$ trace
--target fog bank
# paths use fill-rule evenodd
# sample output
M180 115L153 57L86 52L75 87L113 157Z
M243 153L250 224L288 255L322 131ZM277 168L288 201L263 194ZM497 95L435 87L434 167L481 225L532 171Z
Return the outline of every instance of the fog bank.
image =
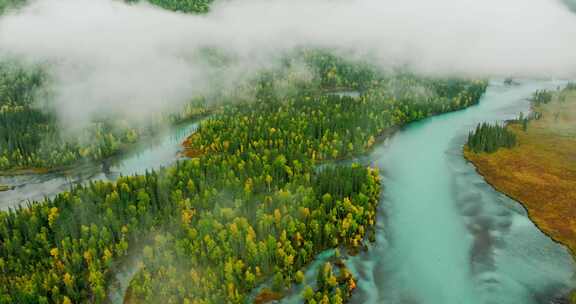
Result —
M420 73L484 77L492 76L545 77L574 77L576 72L576 18L560 1L540 0L438 0L434 1L416 0L237 0L217 2L209 14L203 16L187 15L165 11L146 4L128 5L120 1L104 0L41 0L32 2L29 6L0 18L0 55L15 56L34 62L49 63L54 81L56 106L63 121L81 121L100 111L113 111L139 117L181 104L192 96L205 92L215 82L232 85L263 67L269 67L274 64L279 53L298 46L327 47L350 51L360 57L369 58L382 68L405 65ZM235 58L233 64L217 68L207 64L197 53L207 47L218 47Z

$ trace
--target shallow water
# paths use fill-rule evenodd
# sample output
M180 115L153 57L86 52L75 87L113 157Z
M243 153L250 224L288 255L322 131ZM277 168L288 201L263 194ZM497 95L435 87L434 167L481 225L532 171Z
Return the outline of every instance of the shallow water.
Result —
M6 210L24 204L28 201L36 201L41 200L45 197L52 197L61 192L68 190L74 185L93 180L114 180L121 176L145 173L147 171L167 166L177 161L182 141L197 129L199 122L190 122L167 130L152 141L141 145L135 152L120 156L109 164L96 165L77 168L65 173L58 173L26 175L7 177L0 176L0 183L14 187L13 190L0 192L0 210Z
M510 119L529 109L528 96L537 89L557 87L558 82L524 81L514 86L505 86L499 81L493 81L479 105L460 111L441 115L411 124L388 141L376 148L368 159L383 172L384 194L380 204L376 243L365 253L348 259L348 265L359 278L358 287L351 302L357 303L508 304L554 303L572 287L576 286L574 278L575 265L565 248L555 243L538 230L528 218L522 206L494 190L475 171L474 167L462 158L461 149L467 134L478 122Z

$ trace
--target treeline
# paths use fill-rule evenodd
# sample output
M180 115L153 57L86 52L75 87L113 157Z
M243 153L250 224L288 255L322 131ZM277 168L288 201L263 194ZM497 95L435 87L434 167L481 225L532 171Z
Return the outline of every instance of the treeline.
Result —
M165 9L187 13L205 13L209 11L209 8L213 0L146 0L149 2L157 6ZM0 0L0 14L2 14L9 9L18 7L24 5L29 1L25 0ZM132 3L143 1L144 0L125 0L125 2Z
M212 0L149 0L149 2L153 4L166 9L188 13L204 13L208 12L210 4L214 1Z
M181 12L186 13L194 13L198 14L207 13L213 0L146 0L150 3L157 6L168 10ZM144 0L125 0L126 2L131 3L136 3Z
M496 151L500 148L513 148L516 144L516 135L511 131L507 129L505 125L485 123L482 123L477 126L475 130L469 133L467 142L467 146L472 152L477 153L485 152L486 153L492 153Z
M537 90L537 91L533 93L533 95L531 99L531 103L536 106L541 104L545 104L549 103L552 99L553 95L553 92L548 90Z

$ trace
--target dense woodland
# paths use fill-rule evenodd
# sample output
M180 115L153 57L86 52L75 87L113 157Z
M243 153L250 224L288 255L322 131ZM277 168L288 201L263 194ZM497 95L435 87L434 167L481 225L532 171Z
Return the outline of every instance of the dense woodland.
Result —
M129 258L140 257L139 270L131 282L127 301L135 303L243 303L256 286L268 283L279 295L294 283L302 283L302 269L320 252L329 248L358 251L372 235L381 188L378 170L356 164L317 167L318 162L351 157L365 152L374 145L379 135L410 122L439 113L460 109L477 102L487 85L484 81L423 78L404 73L384 75L362 63L346 60L325 50L300 50L288 56L285 70L267 72L247 83L252 98L227 104L200 125L199 131L186 140L187 153L191 158L159 171L136 176L121 177L115 182L90 182L48 200L0 214L0 303L106 303L108 289L115 271ZM47 108L38 108L40 97L47 79L43 71L4 63L0 69L0 132L0 169L57 166L85 159L97 160L110 155L142 136L144 131L112 121L94 122L86 136L98 140L88 143L63 138L58 131L55 115ZM319 271L316 291L306 287L304 297L308 303L340 303L346 301L354 285L352 275L339 263L328 263ZM209 1L151 1L159 6L183 12L206 12ZM293 63L290 57L302 60L313 73L313 79L305 83L291 78L288 67ZM198 107L190 106L185 111L169 116L170 121L176 122L197 114ZM344 97L333 92L340 90L355 90L361 92L360 98ZM284 90L287 79L291 90Z
M122 177L116 182L94 182L59 195L54 199L0 215L0 291L2 303L52 303L105 302L107 288L114 270L128 254L142 256L141 268L131 283L130 298L139 301L154 302L160 299L168 302L201 303L241 303L256 285L271 281L275 290L281 292L298 278L296 273L322 250L335 247L359 248L372 230L380 189L377 171L359 165L329 166L317 171L317 161L353 156L371 147L379 134L389 129L433 114L462 108L478 101L486 86L485 82L423 79L408 75L371 77L369 85L352 73L337 75L343 83L359 83L365 90L359 99L323 93L324 88L299 90L292 94L278 96L274 76L261 78L255 85L257 93L253 101L229 105L202 124L197 133L187 139L188 151L194 158L160 171L140 176Z
M121 120L100 120L91 122L91 126L72 135L60 133L55 115L51 109L43 88L49 80L42 68L25 66L15 62L1 61L0 66L0 170L39 169L52 169L76 164L87 161L99 161L119 153L142 138L154 136L165 123L178 123L205 114L206 110L204 104L194 100L177 113L166 113L147 126L135 126ZM206 13L211 0L150 0L151 3L167 9L189 13ZM25 4L27 0L0 0L0 15L10 9L16 9Z
M38 168L51 168L69 165L88 160L96 161L111 157L143 137L151 137L159 131L162 125L181 122L204 114L207 110L202 100L193 100L178 113L168 113L145 126L132 126L126 121L118 119L101 119L92 121L88 127L73 134L63 134L59 128L56 115L50 107L48 94L43 89L48 81L47 76L40 67L26 67L15 62L0 62L0 170Z
M2 61L0 65L0 170L53 169L106 159L122 152L141 139L154 136L162 125L178 123L207 113L206 103L225 103L229 98L217 93L207 99L193 100L177 113L167 113L145 126L136 126L118 119L101 119L90 122L90 126L73 134L63 134L59 129L56 114L50 106L48 87L50 80L42 67L32 67L13 62ZM386 111L370 118L381 122L371 125L381 131L389 126L401 124L433 114L468 105L482 92L483 86L463 88L467 83L460 80L442 81L418 79L411 75L396 75L384 78L366 63L344 59L326 50L300 49L285 55L284 65L276 70L264 72L254 80L247 81L249 95L254 95L258 98L267 98L266 94L281 91L279 83L283 82L301 92L342 89L362 91L367 100L386 99L392 101L387 105L381 104L368 110L374 112ZM174 11L206 13L211 0L150 0L154 4ZM318 158L325 159L329 155L344 156L361 149L366 142L365 136L355 137L359 130L352 130L342 142L353 139L353 143L338 147L323 145ZM291 66L302 64L313 73L313 79L302 86L291 72ZM217 50L204 50L201 55L214 64L224 65L230 59ZM4 7L16 8L25 2L20 0L0 0L0 14ZM417 100L416 106L409 105L409 100ZM382 120L380 118L391 115L395 118ZM376 133L372 130L363 130L365 134ZM451 96L461 92L466 92L461 96ZM468 92L477 88L479 92ZM324 132L320 129L312 132Z
M319 159L336 158L362 149L367 140L366 134L378 133L393 125L398 125L434 114L464 107L474 102L483 91L485 83L470 84L461 80L438 80L419 78L409 74L386 76L380 75L372 68L356 61L346 60L325 50L302 50L287 55L285 65L276 70L264 72L248 83L249 94L259 99L274 97L269 110L281 101L287 109L292 107L291 103L303 101L292 93L292 100L278 99L282 85L310 95L325 105L315 104L303 105L313 110L320 110L319 115L330 124L327 118L340 109L325 107L335 96L314 97L314 92L344 89L364 92L362 99L342 103L343 109L351 109L354 113L343 113L356 116L371 113L370 120L363 123L378 130L352 130L347 134L341 134L346 145L325 145L320 149ZM208 102L205 98L195 98L179 112L162 115L145 126L135 126L119 119L101 119L92 121L87 128L70 135L61 133L58 124L56 114L51 110L45 87L49 85L49 77L39 68L25 67L14 62L2 62L0 68L0 170L13 170L34 168L49 169L73 165L88 161L99 161L115 155L128 148L140 139L154 136L163 125L174 124L206 114L210 110L205 106L209 102L216 105L231 100L215 93ZM313 70L313 79L303 84L291 74L291 67L297 59L305 62L306 68ZM359 102L367 107L354 108ZM322 108L329 108L325 114L321 112ZM331 142L333 134L326 134ZM320 129L311 132L324 132ZM255 108L265 104L259 103ZM379 100L386 102L373 102Z

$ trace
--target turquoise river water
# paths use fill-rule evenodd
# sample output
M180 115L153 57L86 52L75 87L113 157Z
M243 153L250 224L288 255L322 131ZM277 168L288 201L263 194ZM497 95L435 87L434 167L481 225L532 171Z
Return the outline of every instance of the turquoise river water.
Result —
M181 149L183 140L197 129L199 123L195 121L182 124L166 130L154 138L142 144L132 152L109 160L107 165L91 165L62 172L43 174L36 174L13 176L0 176L0 184L7 185L14 188L12 190L0 192L0 210L5 210L22 205L29 201L38 201L46 197L52 197L59 193L70 189L73 185L82 183L92 180L115 180L122 175L142 174L147 171L170 165L180 158L178 154Z
M411 124L380 145L370 155L358 161L371 163L381 169L384 190L379 209L376 242L361 254L347 258L346 263L358 279L358 287L353 296L351 303L430 304L520 304L561 303L568 290L576 285L575 276L576 266L564 247L552 241L535 227L520 204L495 191L462 156L461 150L468 131L480 122L508 120L529 109L528 97L537 89L553 89L563 82L543 81L524 81L508 86L499 81L492 81L487 92L478 105L456 112L440 115ZM120 159L104 170L92 170L34 176L0 177L0 183L15 186L13 191L0 192L0 209L13 207L25 201L50 196L67 189L73 184L96 179L114 180L118 175L135 174L170 164L176 160L181 141L197 128L197 124L193 123L171 130L156 143ZM117 276L118 286L110 292L113 302L121 303L124 290L135 269L129 267ZM319 256L306 272L307 281L311 282L315 276L314 269L331 256L331 250ZM284 299L283 303L300 303L300 287L294 287L293 293Z
M564 247L552 241L535 227L520 204L495 191L462 156L461 151L468 131L480 122L508 120L529 109L528 97L537 89L554 89L561 82L522 81L518 85L506 86L499 81L492 81L487 92L478 105L465 110L441 115L411 124L374 150L368 160L379 167L383 175L384 192L379 209L377 240L366 252L348 259L348 264L359 278L359 287L353 296L352 303L512 304L563 303L561 299L571 287L576 286L574 262Z

